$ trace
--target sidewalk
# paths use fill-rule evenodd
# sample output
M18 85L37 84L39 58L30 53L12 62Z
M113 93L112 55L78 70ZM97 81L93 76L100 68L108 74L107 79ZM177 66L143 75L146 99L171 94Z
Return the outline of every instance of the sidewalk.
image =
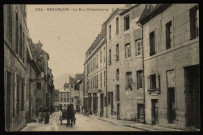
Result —
M92 115L90 115L90 117L99 119L100 120L112 123L119 126L125 126L134 128L145 131L184 131L182 130L169 128L163 127L161 127L157 125L152 125L137 123L133 121L122 120L107 118L102 118L98 116Z
M37 120L36 122L32 122L27 124L26 127L25 127L20 131L58 131L58 129L56 121L56 117L57 117L56 113L52 113L54 114L50 115L49 123L47 124L42 123L38 123L37 117L36 120Z

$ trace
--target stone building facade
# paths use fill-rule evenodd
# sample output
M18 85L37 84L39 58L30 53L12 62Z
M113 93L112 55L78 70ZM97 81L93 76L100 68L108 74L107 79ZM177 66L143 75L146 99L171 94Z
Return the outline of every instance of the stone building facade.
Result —
M31 122L31 119L34 119L37 115L38 117L38 108L39 108L36 103L37 103L37 100L36 91L41 89L41 71L39 66L37 62L37 60L38 56L36 54L35 45L29 37L28 39L28 43L29 45L27 51L28 52L27 59L27 63L26 68L27 66L26 75L27 73L26 79L27 83L26 88L26 101L28 105L28 111L27 118L27 122Z
M142 51L142 29L136 23L141 15L145 5L136 4L125 9L119 9L115 10L111 17L107 20L106 24L107 30L107 91L108 95L107 101L108 109L107 107L108 112L107 117L130 120L143 120L144 110L144 103L143 80L143 74Z
M90 113L101 116L105 116L106 114L105 106L106 88L106 50L105 31L105 27L103 24L102 28L101 33L97 36L95 40L88 50L86 52L86 59L84 64L85 70L85 77L84 81L85 85L85 90L87 90L88 96L88 104L87 108Z
M23 4L19 5L13 5L9 4L11 5L5 5L3 6L4 26L4 97L5 105L4 103L5 117L5 130L8 131L16 131L20 129L26 125L26 119L27 105L25 104L26 88L27 83L26 80L26 58L28 42L27 39L28 35L27 24L27 18L26 14L27 10L26 5Z
M155 5L147 5L139 21L143 28L144 68L145 90L145 106L146 124L156 124L161 126L184 129L191 127L200 128L200 73L199 50L199 11L198 4L159 4Z

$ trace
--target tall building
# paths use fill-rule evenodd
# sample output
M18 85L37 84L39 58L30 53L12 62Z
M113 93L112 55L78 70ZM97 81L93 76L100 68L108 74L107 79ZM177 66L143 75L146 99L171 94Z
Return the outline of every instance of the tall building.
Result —
M8 131L18 131L18 130L26 125L26 113L28 108L24 107L26 106L25 102L26 90L27 81L26 83L26 65L27 61L26 61L28 41L27 40L28 35L27 24L27 10L26 5L23 4L19 5L7 4L3 6L4 26L4 97L5 123L5 130Z
M199 50L199 9L198 4L158 4L155 6L147 5L139 21L143 28L144 65L145 93L145 112L147 124L156 124L161 126L184 129L190 127L200 128L200 73Z
M88 104L87 108L89 112L93 114L102 116L106 115L105 105L106 93L106 48L105 29L105 25L103 25L100 34L98 34L98 35L93 43L90 47L86 52L86 59L84 65L85 74L84 78L85 88L85 95L86 97L88 92Z
M141 27L136 24L136 20L137 21L141 15L145 5L136 4L125 9L118 9L114 11L110 17L106 22L107 32L107 108L107 117L120 119L144 121L144 103L143 80L143 73L142 50L142 31Z

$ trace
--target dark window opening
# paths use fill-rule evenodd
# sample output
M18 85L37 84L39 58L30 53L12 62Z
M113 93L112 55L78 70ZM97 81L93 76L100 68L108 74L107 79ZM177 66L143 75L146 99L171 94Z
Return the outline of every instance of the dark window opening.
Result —
M151 56L155 54L155 36L154 31L150 33L150 56Z
M128 30L130 27L130 19L129 15L128 15L124 17L124 31Z
M193 39L197 37L198 35L199 37L199 11L198 6L196 6L191 9L190 10L190 31L191 39Z
M171 21L167 23L166 26L166 49L167 49L171 48L172 40L172 22Z
M132 72L127 72L126 75L126 89L128 90L132 90L132 82L133 84L132 77Z

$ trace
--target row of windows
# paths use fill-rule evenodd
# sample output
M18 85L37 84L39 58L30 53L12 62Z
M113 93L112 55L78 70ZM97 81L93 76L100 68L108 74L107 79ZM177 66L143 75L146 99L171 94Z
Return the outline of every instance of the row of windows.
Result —
M24 57L25 51L25 34L23 30L22 25L20 22L18 15L18 13L16 13L16 17L14 21L13 18L13 13L12 15L13 6L9 4L7 6L6 4L6 9L8 14L7 21L7 37L11 45L14 45L12 44L13 42L13 34L15 34L15 51L19 56L22 60L24 63L25 61L25 55ZM12 28L13 22L15 22L15 33L13 28L13 26Z
M59 96L62 97L69 97L70 95L70 93L65 93L67 94L62 93L64 94L59 93Z
M142 41L140 40L136 40L135 43L135 56L141 55L142 53ZM127 58L131 57L131 47L130 43L127 43L125 46L125 58ZM115 54L116 58L116 61L119 61L119 44L117 44L116 47L116 56ZM112 62L112 59L111 54L112 56L111 52L111 49L109 49L109 66Z
M87 75L91 72L98 68L98 53L87 65ZM100 62L101 64L102 62L102 60L104 64L106 60L105 59L105 46L103 50L104 51L100 50L100 60L99 58Z
M20 112L24 111L24 78L22 78L19 76L15 74L13 79L12 79L13 77L11 73L9 72L8 71L6 75L7 79L7 95L6 100L7 98L6 105L7 106L11 107L11 103L12 105L14 107L9 109L14 111L13 112L12 116L15 117L15 115L19 115ZM15 96L15 92L11 92L13 91L12 89L12 85L10 85L14 83L16 83L16 95ZM13 88L14 89L15 91L15 88ZM11 81L13 80L13 82ZM15 109L16 107L16 111ZM8 113L10 113L9 111Z
M102 76L102 71L100 74L100 78L99 77L99 75L94 76L93 78L88 80L87 83L87 89L91 89L98 88L99 83L98 82L99 80L97 79L101 79L100 80L100 87L104 86L105 87L106 86L105 77L106 79L105 70ZM104 81L101 80L104 78Z
M192 39L193 39L197 37L198 37L199 33L199 10L197 6L196 6L190 9L190 37ZM166 32L165 37L166 35L166 49L168 49L172 47L173 45L173 36L172 21L169 21L165 26ZM155 53L156 55L155 37L156 39L155 35L155 31L153 31L149 33L150 51L150 56L154 55Z
M71 100L68 98L60 98L60 102L69 102Z
M128 15L124 17L124 31L128 30L130 27L130 16ZM116 33L114 34L119 34L119 19L117 16L116 21ZM112 29L110 24L108 30L109 28L109 40L111 40L111 38L112 32L111 31Z

